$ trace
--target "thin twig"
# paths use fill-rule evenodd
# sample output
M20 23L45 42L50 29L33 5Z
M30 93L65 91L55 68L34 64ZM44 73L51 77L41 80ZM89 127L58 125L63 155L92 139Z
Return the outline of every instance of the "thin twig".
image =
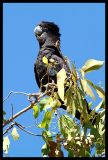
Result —
M12 115L14 116L10 118L3 123L3 127L4 127L11 122L16 118L25 112L32 108L35 103L32 104L20 111L14 115Z
M33 107L35 103L40 102L38 101L48 93L44 93L40 95L39 94L38 100L37 100L29 105L29 106L20 111L14 115L12 115L14 116L10 118L3 123L3 127L4 127L11 122L16 118L18 117L25 112L29 110Z
M4 136L9 130L13 128L14 124L15 125L21 129L22 130L29 134L33 135L34 136L43 136L41 135L37 135L31 132L26 130L27 129L23 129L26 128L20 124L16 122L15 122L11 124L3 133Z
M8 99L13 92L11 91L8 95L3 101L3 103Z
M25 128L24 130L24 127L16 122L15 125L25 132L31 135L36 136L43 136L41 135L37 135L31 132L26 130Z
M7 133L15 124L16 123L12 123L3 133L3 135Z
M24 128L30 128L35 126L35 124L31 125L30 125Z
M3 100L3 103L9 98L12 93L15 94L22 94L27 96L31 95L24 92L18 92L10 91L10 92L7 97Z

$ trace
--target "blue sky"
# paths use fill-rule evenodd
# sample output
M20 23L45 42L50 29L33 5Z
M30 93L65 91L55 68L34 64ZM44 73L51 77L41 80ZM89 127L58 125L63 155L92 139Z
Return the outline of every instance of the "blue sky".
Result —
M84 64L86 60L90 59L105 60L105 3L4 3L3 6L3 97L6 97L10 91L20 91L29 93L38 92L39 90L35 81L34 74L34 63L39 50L38 43L34 35L34 29L37 24L42 20L55 22L60 27L61 37L61 50L64 55L68 57L71 61L75 63L77 69L81 68ZM9 157L41 157L41 148L44 142L40 137L35 137L23 132L23 131L18 130L20 135L20 139L14 142L10 135L9 136L11 142L9 152ZM16 113L25 107L29 105L29 103L26 96L20 95L16 95L10 97L4 104L4 108L7 113L6 118L9 118L11 115L11 103L14 107L14 113ZM87 74L87 78L96 84L101 84L104 89L105 85L105 64L100 70L91 72ZM26 127L35 124L35 120L32 114L32 109L15 120ZM35 127L31 127L28 129L36 134L41 134L41 130L40 130ZM97 101L93 104L97 104L101 101L97 96ZM67 154L65 151L65 157Z

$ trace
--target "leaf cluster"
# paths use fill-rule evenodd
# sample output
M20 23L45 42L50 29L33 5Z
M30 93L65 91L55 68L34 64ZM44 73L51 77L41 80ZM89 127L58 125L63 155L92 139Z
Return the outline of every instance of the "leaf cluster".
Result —
M100 87L96 85L88 79L86 78L86 74L95 70L99 69L103 65L103 61L93 60L95 59L89 59L84 65L80 70L79 68L79 73L77 72L74 64L72 64L71 72L69 77L63 67L57 74L57 84L52 83L47 84L46 88L46 92L48 92L48 89L51 90L50 95L49 94L38 103L33 106L33 115L36 120L40 116L40 112L44 112L44 117L43 115L41 122L36 127L43 129L42 133L42 137L45 142L41 149L43 157L64 157L63 151L62 151L61 147L68 151L68 157L89 157L94 156L96 157L105 154L105 94L104 90ZM94 106L92 112L88 113L86 105L85 98L87 96L91 97L91 102L87 103L90 109L93 101L96 100L95 94L93 92L93 88L101 100L97 106ZM53 116L56 116L57 118L58 129L54 136L53 132L50 132L50 128ZM8 153L10 142L8 138L9 137L5 137L3 142L4 148L5 153ZM61 105L61 100L67 108L67 112L64 114L58 114L58 109ZM19 139L19 136L15 128L14 128L12 132L13 139L15 140ZM76 116L77 110L81 114L79 123L77 120ZM44 55L43 62L47 65L49 65L48 59ZM95 148L95 152L94 155L90 155L93 148ZM91 122L95 117L96 121L94 125ZM52 59L50 63L55 63ZM59 134L57 133L59 129ZM5 111L4 114L5 116Z

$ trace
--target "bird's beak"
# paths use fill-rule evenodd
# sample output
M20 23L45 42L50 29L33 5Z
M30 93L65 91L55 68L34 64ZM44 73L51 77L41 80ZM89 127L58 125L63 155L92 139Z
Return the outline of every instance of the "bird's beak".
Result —
M42 34L42 28L40 26L36 26L34 30L35 35L38 36Z

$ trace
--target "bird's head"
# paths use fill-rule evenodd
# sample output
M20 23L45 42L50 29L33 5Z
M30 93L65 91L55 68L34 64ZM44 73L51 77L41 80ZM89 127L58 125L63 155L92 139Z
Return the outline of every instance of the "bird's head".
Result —
M60 42L60 38L59 27L57 25L52 22L49 22L43 21L37 25L34 30L35 35L40 45L40 47L44 45L44 44L49 45L54 45L57 41L58 39Z

